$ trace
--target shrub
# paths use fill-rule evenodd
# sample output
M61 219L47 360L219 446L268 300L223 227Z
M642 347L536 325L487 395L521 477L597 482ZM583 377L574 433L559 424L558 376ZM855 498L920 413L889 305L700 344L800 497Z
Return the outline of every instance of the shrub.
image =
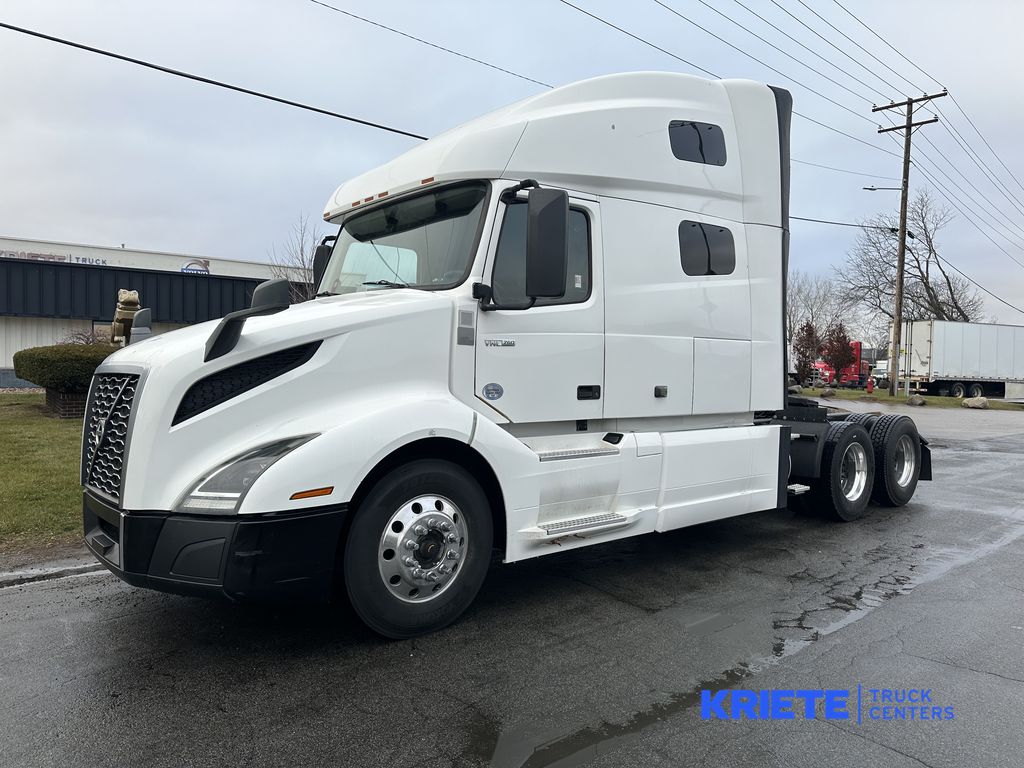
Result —
M109 344L60 344L54 346L30 348L15 353L13 359L16 376L46 388L65 393L82 393L87 392L92 375L100 363L118 348Z

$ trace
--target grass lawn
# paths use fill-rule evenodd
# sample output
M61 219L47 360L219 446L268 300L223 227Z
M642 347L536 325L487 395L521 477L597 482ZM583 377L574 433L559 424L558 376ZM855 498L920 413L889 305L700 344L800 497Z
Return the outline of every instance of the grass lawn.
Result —
M44 412L44 394L0 394L0 552L22 547L72 542L81 532L81 492L79 482L80 447L82 423L77 419L57 419Z
M961 407L959 398L929 395L923 395L927 407L952 408L957 408ZM866 391L862 389L839 388L835 390L835 396L832 400L857 400L862 397L866 396ZM902 404L906 402L906 395L900 394L894 398L889 396L888 391L876 389L871 397L876 398L879 404ZM988 399L989 409L998 410L1012 410L1017 411L1024 410L1024 404L1009 403L998 400ZM804 388L802 395L813 397L819 397L822 390L818 388Z

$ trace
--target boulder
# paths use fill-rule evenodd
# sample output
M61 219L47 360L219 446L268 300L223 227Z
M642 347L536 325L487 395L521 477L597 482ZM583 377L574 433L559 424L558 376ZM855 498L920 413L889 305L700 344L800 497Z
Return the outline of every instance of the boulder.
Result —
M907 399L906 404L910 406L925 406L926 404L925 398L918 394L911 394Z
M788 394L799 395L802 393L802 387L797 384L792 384L787 388Z
M986 397L975 397L973 398L964 398L961 402L961 407L977 409L988 409L989 407L988 401Z
M821 398L826 399L830 398L835 397L836 393L833 389L827 387L822 390L819 396Z

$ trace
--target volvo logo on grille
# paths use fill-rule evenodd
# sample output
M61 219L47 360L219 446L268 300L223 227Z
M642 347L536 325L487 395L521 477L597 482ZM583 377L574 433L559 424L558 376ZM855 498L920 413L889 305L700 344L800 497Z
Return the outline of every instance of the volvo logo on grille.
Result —
M98 418L95 430L94 430L92 437L92 442L94 449L98 449L104 438L108 422L108 417Z

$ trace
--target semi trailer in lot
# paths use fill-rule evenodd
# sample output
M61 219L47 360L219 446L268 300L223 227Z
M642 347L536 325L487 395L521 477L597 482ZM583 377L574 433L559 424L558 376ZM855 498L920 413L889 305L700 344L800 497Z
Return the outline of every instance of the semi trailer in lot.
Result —
M786 396L784 327L788 240L790 93L741 80L712 81L670 73L634 73L596 78L548 91L458 127L338 187L323 216L340 229L316 250L317 298L290 307L284 281L262 283L247 310L128 346L99 366L91 386L83 440L84 527L87 544L104 565L130 583L162 590L232 598L327 598L342 592L368 626L388 637L409 637L443 627L464 612L480 588L495 549L506 563L752 512L785 508L791 493L840 520L856 520L870 502L904 505L930 473L930 453L910 419L899 416L832 418L812 401Z
M909 380L911 388L956 397L1004 396L1007 384L1024 384L1024 326L927 320L904 322L900 360L900 382Z

